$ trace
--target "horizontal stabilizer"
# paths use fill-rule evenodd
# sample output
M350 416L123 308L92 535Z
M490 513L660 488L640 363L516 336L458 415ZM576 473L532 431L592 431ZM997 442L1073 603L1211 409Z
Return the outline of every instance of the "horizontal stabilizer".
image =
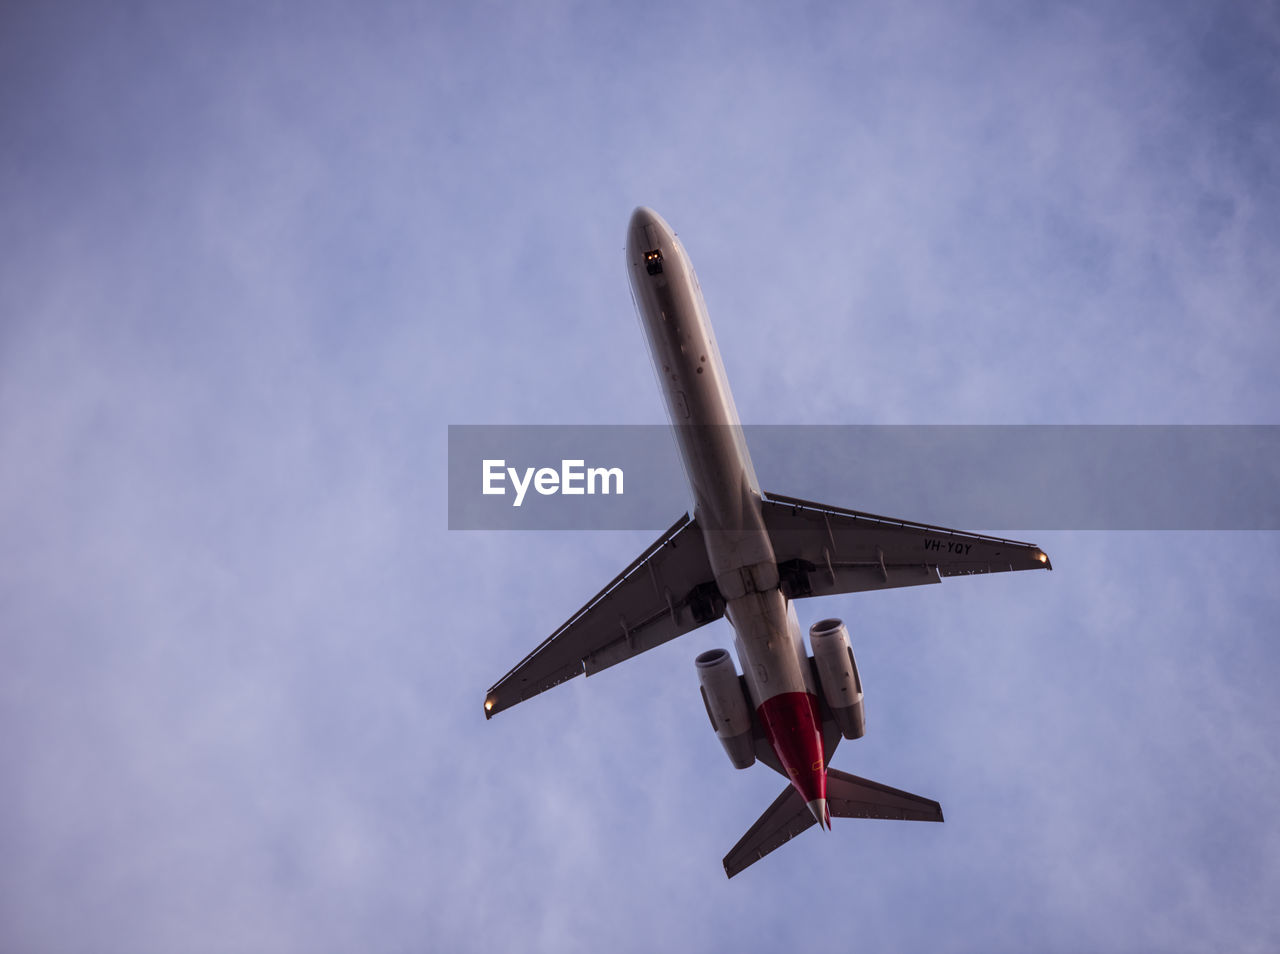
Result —
M831 817L886 819L943 822L943 815L938 802L833 769L827 769L827 806ZM815 824L816 819L795 787L789 785L722 860L726 874L730 878Z
M800 793L793 786L789 785L723 859L726 875L730 878L815 824L816 820Z
M829 812L834 817L886 819L943 822L943 814L938 802L833 769L827 769L827 795Z

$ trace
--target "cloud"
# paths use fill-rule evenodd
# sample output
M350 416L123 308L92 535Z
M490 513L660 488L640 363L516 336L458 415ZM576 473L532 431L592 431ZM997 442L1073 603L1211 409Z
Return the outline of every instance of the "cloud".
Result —
M650 542L639 534L457 534L444 529L447 423L653 423L662 415L623 281L622 228L633 205L653 204L678 228L698 267L743 419L749 422L1270 422L1275 386L1275 18L1241 8L850 9L816 5L784 15L763 6L617 10L493 5L473 11L332 8L201 12L172 7L14 13L4 39L0 205L9 226L0 265L0 746L7 777L0 789L0 933L21 950L650 948L800 946L850 935L892 949L1270 948L1273 841L1257 823L1275 790L1271 540L1263 534L1046 534L1056 571L1029 580L977 580L800 608L849 618L869 698L869 737L838 752L838 765L943 800L946 826L848 825L800 839L730 883L717 861L781 788L770 772L732 772L701 715L690 659L729 636L716 626L484 722L482 692Z

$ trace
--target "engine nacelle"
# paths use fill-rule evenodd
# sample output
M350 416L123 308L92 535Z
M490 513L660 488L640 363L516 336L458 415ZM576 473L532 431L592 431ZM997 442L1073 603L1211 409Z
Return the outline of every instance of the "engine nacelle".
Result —
M735 665L727 650L720 648L697 655L695 662L705 708L718 737L734 767L740 769L750 767L755 761L751 714Z
M839 619L826 619L813 624L810 629L810 643L818 674L819 684L825 700L843 737L850 740L863 737L865 730L865 721L862 688L845 624Z

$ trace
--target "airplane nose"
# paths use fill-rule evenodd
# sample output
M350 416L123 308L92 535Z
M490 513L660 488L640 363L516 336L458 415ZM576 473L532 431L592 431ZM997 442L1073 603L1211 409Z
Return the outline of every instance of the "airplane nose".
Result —
M661 218L651 208L640 206L634 209L629 222L629 231L642 230L646 227L654 225L661 222Z
M669 237L673 233L668 224L652 209L641 206L634 210L628 225L627 242L629 251L634 254L665 245Z

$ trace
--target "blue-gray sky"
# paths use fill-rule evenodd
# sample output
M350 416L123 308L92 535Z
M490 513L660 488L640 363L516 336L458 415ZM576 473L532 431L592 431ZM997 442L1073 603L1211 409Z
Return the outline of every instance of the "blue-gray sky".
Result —
M625 284L622 233L634 205L653 205L678 229L697 266L741 415L749 423L1276 423L1280 234L1280 19L1267 3L492 4L6 4L0 20L0 949L30 952L789 949L1152 951L1275 950L1280 873L1276 534L1035 532L1057 570L800 605L802 624L833 614L849 619L868 695L868 736L837 754L836 766L940 799L945 826L851 823L801 838L729 883L718 860L782 787L770 771L733 772L704 721L691 658L730 637L723 623L484 722L483 690L649 543L649 533L448 533L444 495L448 423L660 423L664 415Z

